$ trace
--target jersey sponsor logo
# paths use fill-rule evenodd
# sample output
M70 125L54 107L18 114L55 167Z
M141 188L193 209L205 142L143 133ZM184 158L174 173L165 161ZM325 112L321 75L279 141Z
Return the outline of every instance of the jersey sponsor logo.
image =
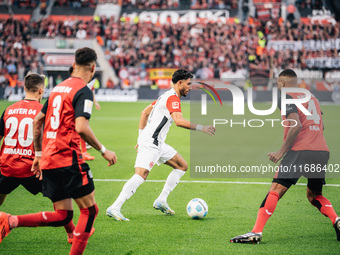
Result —
M172 102L172 108L175 109L179 109L180 107L180 106L179 102Z
M5 154L18 155L27 156L31 156L32 154L32 150L23 149L19 148L18 149L14 148L5 148L3 153Z
M46 138L52 139L56 139L56 136L57 132L53 132L47 131L46 136Z
M19 109L9 109L8 114L8 115L17 114L27 115L28 114L36 115L36 110L21 108L17 108Z
M84 111L85 113L89 113L90 115L92 114L93 102L91 100L87 99L85 99L84 104Z
M70 93L70 92L72 89L72 87L62 86L55 86L57 87L53 88L52 92L66 93Z

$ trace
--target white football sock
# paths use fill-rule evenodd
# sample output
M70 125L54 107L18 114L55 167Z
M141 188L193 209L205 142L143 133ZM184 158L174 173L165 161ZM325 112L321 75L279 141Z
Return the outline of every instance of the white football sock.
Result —
M174 169L169 175L167 179L163 189L157 200L167 202L167 198L170 192L175 188L178 183L180 179L185 173L185 171L177 169Z
M115 209L120 210L122 206L125 202L127 200L135 193L137 189L144 181L144 180L140 175L136 174L134 174L125 184L120 194L116 200L111 206L111 207Z

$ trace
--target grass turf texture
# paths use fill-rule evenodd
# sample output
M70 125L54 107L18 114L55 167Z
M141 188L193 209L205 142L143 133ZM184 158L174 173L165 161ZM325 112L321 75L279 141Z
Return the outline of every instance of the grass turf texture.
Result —
M320 214L316 208L310 205L305 196L306 186L293 186L278 204L275 212L264 229L264 237L261 245L246 245L229 243L230 238L250 231L255 221L258 209L270 186L264 185L189 183L180 183L170 195L168 201L172 209L176 211L176 216L167 216L152 208L153 201L160 193L164 183L144 183L123 207L123 214L131 220L130 222L118 222L105 216L106 209L117 197L125 182L111 182L95 181L96 191L96 200L100 210L94 226L96 230L85 250L85 254L235 254L338 254L340 244L336 240L335 232L328 218ZM97 158L89 163L95 179L128 179L135 173L133 168L136 154L133 148L137 139L139 116L147 103L101 103L102 109L98 111L94 110L90 125L99 139L107 148L116 151L118 158L118 164L109 168L104 159L92 149L88 151ZM41 228L15 228L0 245L0 254L68 254L70 248L64 228L39 227ZM23 214L53 210L51 202L40 194L36 196L31 195L24 188L20 187L9 195L0 210L13 214ZM330 163L339 163L339 151L340 137L338 133L339 123L339 106L322 106L324 122L326 127L325 136L331 151ZM167 142L176 149L190 163L190 138L189 131L173 126L168 135ZM282 141L282 128L278 127L274 130L261 130L266 138L273 136L273 144L260 143L255 154L245 148L241 153L257 160L258 154L262 152L264 160L268 160L265 155L280 148ZM207 202L209 209L207 217L199 221L191 220L186 213L186 205L194 197L200 197ZM333 204L336 211L340 213L339 187L326 187L324 189L324 194ZM165 180L172 169L164 165L159 167L155 166L149 176L149 180ZM271 179L207 179L212 180L271 182ZM189 104L182 104L184 117L189 118ZM232 158L240 157L240 151L228 151L228 155ZM0 101L0 112L12 103ZM327 179L327 183L340 183L340 179ZM79 211L75 205L75 224L79 215ZM191 180L188 172L182 179ZM231 136L229 143L232 147L233 141ZM298 182L306 182L303 178Z

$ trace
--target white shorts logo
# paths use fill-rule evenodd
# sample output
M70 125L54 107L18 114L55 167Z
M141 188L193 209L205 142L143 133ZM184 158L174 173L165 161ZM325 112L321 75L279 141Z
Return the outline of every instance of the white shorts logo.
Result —
M84 104L84 111L85 113L89 113L90 115L92 114L93 102L91 100L87 99L85 99Z
M179 109L179 102L173 102L172 104L172 108L175 109Z

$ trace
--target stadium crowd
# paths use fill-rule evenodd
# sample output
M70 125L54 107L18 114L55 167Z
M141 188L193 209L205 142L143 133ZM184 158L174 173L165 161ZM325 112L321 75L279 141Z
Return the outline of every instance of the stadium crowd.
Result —
M185 67L191 72L196 73L203 68L209 69L213 77L217 78L228 69L234 71L246 69L268 69L272 67L281 68L307 68L306 61L309 57L339 57L339 52L335 50L323 51L310 51L303 49L299 51L286 50L282 51L268 50L265 46L269 40L299 41L304 40L324 40L340 38L340 22L334 26L325 24L319 25L282 23L271 21L264 23L252 18L247 22L221 25L217 23L202 25L177 24L157 25L143 23L115 22L113 18L102 18L98 21L81 21L61 20L56 22L46 19L31 23L21 20L1 20L0 25L0 48L1 52L0 65L0 73L5 74L17 74L21 80L24 70L40 68L36 52L30 45L31 35L46 37L75 37L80 39L100 37L108 59L117 73L123 67L137 67L142 69L164 67L174 68Z
M149 1L143 0L123 0L122 2L122 6L128 8L148 9L175 9L179 7L180 5L180 0L153 0Z
M191 0L191 8L194 9L233 9L237 9L238 5L238 1L236 0Z
M13 87L15 87L18 81L23 81L24 77L28 70L35 72L41 72L42 70L41 64L38 60L37 52L31 45L31 28L28 22L23 20L15 20L9 19L7 20L0 20L0 83L4 83Z

